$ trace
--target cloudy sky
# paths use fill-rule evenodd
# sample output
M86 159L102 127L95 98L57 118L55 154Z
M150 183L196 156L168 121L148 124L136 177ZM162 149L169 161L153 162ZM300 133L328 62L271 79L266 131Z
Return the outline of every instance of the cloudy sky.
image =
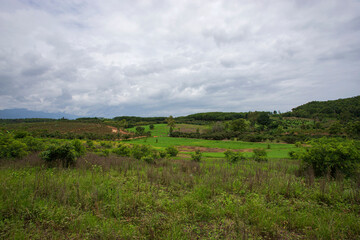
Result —
M98 0L0 0L0 109L17 108L53 112L63 112L85 116L101 116L110 117L122 115L151 116L185 115L198 112L221 111L279 110L284 111L313 100L329 100L360 95L360 0L278 0L274 1L258 0L179 0L175 1Z

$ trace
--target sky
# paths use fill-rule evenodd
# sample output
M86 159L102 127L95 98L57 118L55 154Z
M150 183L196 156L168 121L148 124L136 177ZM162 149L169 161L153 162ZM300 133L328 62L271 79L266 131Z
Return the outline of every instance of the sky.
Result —
M194 113L215 111L232 112L263 111L286 111L310 101L332 100L360 95L360 0L225 0L221 1L205 0L159 0L155 1L119 0L0 0L0 109L19 108L50 112L62 112L84 116L110 117L127 115L138 116L182 116Z

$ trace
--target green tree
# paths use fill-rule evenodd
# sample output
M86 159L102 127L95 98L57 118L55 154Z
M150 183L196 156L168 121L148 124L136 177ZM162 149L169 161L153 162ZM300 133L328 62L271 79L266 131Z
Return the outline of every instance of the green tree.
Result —
M239 161L240 160L244 160L245 158L242 154L241 152L237 152L229 150L228 150L224 152L225 156L225 159L229 162L233 164Z
M139 135L144 135L145 131L145 128L140 126L136 127L136 134Z
M253 152L253 159L258 162L266 161L268 160L267 157L267 153L265 149L254 149Z
M330 127L329 128L329 133L334 135L337 134L341 133L342 129L342 124L341 126L340 122L336 121L337 122L332 123Z
M307 145L311 147L302 147L301 151L296 154L297 158L302 160L303 168L305 169L311 167L314 171L316 176L323 176L329 173L333 176L338 172L342 173L348 176L350 176L359 171L360 163L360 146L353 140L349 140L334 138L323 138L310 141Z
M219 132L223 132L225 129L225 127L223 123L219 121L217 121L217 122L213 124L211 131L214 133Z
M352 122L349 122L346 126L346 132L349 136L357 138L360 137L360 121L356 121Z
M169 127L169 131L170 135L171 135L175 126L175 121L173 117L173 116L170 115L166 120L167 124Z
M261 113L260 113L256 120L258 124L265 126L266 126L270 125L271 121L271 120L268 113L263 112Z
M179 152L176 147L172 146L170 146L166 148L165 151L166 151L168 155L173 157L177 156L178 152Z
M248 126L247 122L245 121L247 120L241 119L236 119L238 120L234 120L230 122L230 130L236 132L245 132L247 130Z

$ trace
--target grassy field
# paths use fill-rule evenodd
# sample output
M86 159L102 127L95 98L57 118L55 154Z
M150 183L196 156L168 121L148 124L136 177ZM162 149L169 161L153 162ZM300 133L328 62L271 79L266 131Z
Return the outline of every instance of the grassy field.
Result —
M258 148L262 148L266 149L269 158L289 158L288 152L295 149L295 146L292 144L270 143L257 143L237 141L207 140L201 139L179 138L168 137L168 127L164 124L156 124L154 130L150 130L148 126L144 126L147 131L151 131L153 137L146 138L134 139L129 142L136 143L140 144L151 145L157 148L164 148L170 146L187 146L205 148L209 149L203 149L205 156L210 157L224 157L223 153L226 149L235 150L240 150L247 151L243 154L246 156L251 156L251 150ZM181 124L183 129L189 126L190 129L193 129L195 125ZM212 149L219 149L219 152L212 152ZM133 129L128 129L131 131L135 131L134 127Z
M316 179L310 174L301 177L297 176L298 162L291 160L272 160L268 162L243 161L236 164L230 164L222 159L207 159L199 163L181 159L168 159L160 160L155 164L148 164L143 161L112 156L100 157L93 153L79 159L75 168L66 169L58 168L46 168L36 155L31 155L22 160L0 162L0 239L7 239L359 239L360 235L360 194L355 182L348 180L328 181L324 179Z

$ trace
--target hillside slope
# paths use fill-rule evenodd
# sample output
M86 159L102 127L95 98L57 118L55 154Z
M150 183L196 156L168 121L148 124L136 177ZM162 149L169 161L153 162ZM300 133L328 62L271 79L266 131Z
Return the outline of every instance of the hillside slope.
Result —
M360 118L360 95L355 97L335 100L323 101L313 101L302 105L292 109L291 115L297 117L313 118L318 117L323 117L336 118L347 119Z

